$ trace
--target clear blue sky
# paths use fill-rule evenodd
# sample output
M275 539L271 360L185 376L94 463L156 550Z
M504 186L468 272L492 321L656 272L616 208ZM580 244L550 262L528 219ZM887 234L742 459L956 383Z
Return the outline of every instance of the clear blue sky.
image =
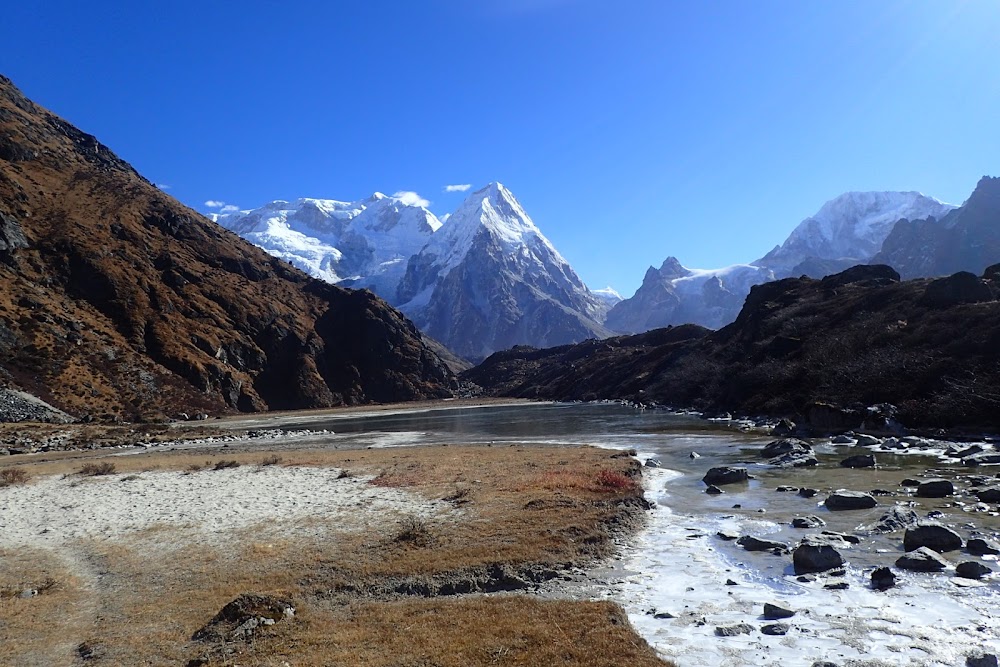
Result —
M464 195L442 191L447 184L503 182L517 195L535 221L591 287L613 286L628 295L638 286L646 267L674 254L687 266L707 268L759 258L825 201L847 190L913 189L960 204L983 174L1000 175L1000 2L993 0L676 2L668 0L460 0L320 2L40 2L7 3L0 28L0 67L27 95L99 138L178 199L204 212L207 199L254 207L272 199L308 196L355 200L374 192L416 191L441 215L455 208Z

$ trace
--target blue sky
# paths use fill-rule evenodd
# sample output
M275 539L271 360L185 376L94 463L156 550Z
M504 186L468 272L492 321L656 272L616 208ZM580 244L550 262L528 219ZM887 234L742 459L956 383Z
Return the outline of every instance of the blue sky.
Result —
M706 268L757 259L825 201L847 190L916 190L960 204L982 174L1000 175L1000 1L801 1L715 2L548 0L457 0L325 2L42 2L7 5L1 30L0 70L32 98L99 138L183 202L205 212L209 199L252 208L272 199L308 196L356 200L374 192L417 191L438 215L456 209L464 194L444 191L445 185L503 181L591 288L612 285L628 296L638 286L646 267L674 254L687 266Z

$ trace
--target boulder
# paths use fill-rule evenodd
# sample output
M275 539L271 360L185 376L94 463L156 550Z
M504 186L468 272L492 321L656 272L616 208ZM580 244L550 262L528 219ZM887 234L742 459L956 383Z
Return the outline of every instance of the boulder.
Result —
M796 424L792 421L786 418L781 420L772 428L771 434L777 437L782 437L790 435L796 431Z
M870 533L881 534L895 532L916 524L919 520L918 515L913 510L895 505L884 514L868 529Z
M1000 487L994 486L987 487L981 488L975 490L974 493L981 502L1000 502Z
M926 547L921 547L902 556L896 560L896 566L902 569L920 572L936 572L941 571L947 568L949 563L936 552Z
M765 603L763 614L765 620L779 620L793 617L796 613L795 611L783 605L772 603Z
M807 515L809 516L796 517L792 520L791 525L796 528L807 529L817 528L826 525L825 521L819 517L812 515Z
M715 485L710 485L706 488L705 493L712 495L718 495L724 493L722 489Z
M780 467L810 467L818 465L818 460L812 453L793 453L784 454L778 457L768 460L769 465Z
M793 565L795 574L806 574L826 571L844 565L844 560L840 553L826 542L812 538L806 538L793 550Z
M967 579L979 579L993 572L990 568L976 561L968 561L959 564L956 568L956 576Z
M761 628L761 632L766 635L775 636L781 636L786 635L789 629L789 625L782 623L771 624L765 625Z
M967 667L998 667L998 657L994 654L979 653L979 654L967 656L965 663Z
M876 464L875 456L871 454L866 454L864 455L857 455L846 458L840 462L840 467L853 468L859 468L874 467Z
M795 438L786 438L773 441L764 446L761 451L761 457L768 459L791 453L803 453L810 454L814 451L808 442Z
M1000 462L1000 453L984 453L986 452L966 457L962 460L964 466L975 467L982 465L996 464Z
M739 539L739 536L733 533L726 531L718 531L716 534L717 537L725 541L733 541Z
M731 637L746 634L751 634L754 630L754 628L748 624L742 623L730 626L720 626L715 628L715 635L721 637Z
M824 530L821 535L823 537L830 538L850 544L860 544L861 539L853 535L839 532Z
M662 464L661 460L657 458L650 458L645 461L644 466L652 468L661 468Z
M972 273L965 271L960 271L950 276L931 281L927 286L920 301L921 305L939 308L945 308L961 304L986 302L995 300L991 289L985 281Z
M1000 544L992 540L981 538L973 538L967 541L966 548L970 554L979 556L986 555L1000 555Z
M749 476L746 468L738 467L722 466L712 468L707 472L702 481L707 485L715 485L717 486L744 482L748 480Z
M831 440L831 444L840 445L856 444L856 440L844 434L834 436Z
M857 411L845 409L826 403L818 402L808 405L805 411L807 421L811 429L821 432L840 432L857 429L861 427L864 415Z
M950 480L942 479L929 479L921 482L917 487L916 492L916 497L933 498L941 498L949 496L953 494L955 489L953 484Z
M856 437L858 447L859 446L876 446L883 442L879 438L865 434L858 434Z
M872 572L871 577L871 585L873 589L880 591L887 590L895 586L896 577L889 567L879 567Z
M738 545L751 552L762 551L769 551L779 553L786 553L790 550L785 543L781 542L762 539L747 535L740 538L736 542Z
M963 542L961 536L953 530L936 522L922 521L906 529L904 536L904 549L909 552L925 547L940 553L961 549Z
M798 494L800 497L807 498L811 498L817 495L818 491L817 489L807 488L804 487L799 489Z
M843 490L838 490L826 498L825 505L829 511L838 511L868 509L875 507L877 503L874 497L865 493Z

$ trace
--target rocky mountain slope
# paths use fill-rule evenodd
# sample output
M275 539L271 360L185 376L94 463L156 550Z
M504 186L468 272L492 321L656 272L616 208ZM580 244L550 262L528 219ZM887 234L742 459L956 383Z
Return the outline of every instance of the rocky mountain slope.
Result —
M465 358L480 359L494 351L520 344L547 346L610 335L598 322L607 306L594 296L533 222L510 191L497 182L471 194L418 254L410 258L396 297L400 307L422 330Z
M961 207L949 212L939 220L912 217L896 224L873 261L890 264L896 268L904 278L945 275L958 271L982 272L986 267L1000 261L1000 178L983 177L970 197Z
M878 253L897 221L932 218L940 219L956 207L916 192L847 192L824 204L816 214L802 221L781 244L753 264L771 269L780 277L807 275L822 277L828 268L837 267L841 270L853 265L867 263Z
M651 266L647 271L642 284L633 296L616 304L609 310L605 323L608 328L620 333L637 333L660 327L689 323L711 328L719 328L729 323L737 316L747 294L753 285L776 279L769 269L748 265L738 265L715 270L687 269L675 257L668 257L658 270Z
M619 398L706 410L795 417L823 427L854 428L866 418L868 405L894 404L896 417L908 426L1000 428L1000 394L994 382L1000 370L1000 265L988 269L982 277L962 272L946 278L900 281L897 273L886 266L859 266L823 279L789 278L753 287L737 320L717 332L689 325L544 350L522 348L495 354L463 376L497 395L567 400Z
M313 279L186 208L153 186L99 141L26 99L8 79L0 77L0 384L27 391L72 414L136 419L157 418L182 412L321 407L347 403L416 399L448 395L452 376L409 321L371 293L347 291Z

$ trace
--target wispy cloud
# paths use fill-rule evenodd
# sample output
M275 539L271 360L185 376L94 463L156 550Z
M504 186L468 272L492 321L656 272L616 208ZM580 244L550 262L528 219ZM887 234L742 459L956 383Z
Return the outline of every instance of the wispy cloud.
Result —
M208 200L204 202L204 206L208 208L222 208L227 204L223 201L215 200Z
M411 191L398 191L391 196L406 205L417 206L426 208L430 205L430 201L422 197L418 193Z
M220 209L220 213L231 213L239 211L239 207L235 205L227 204Z
M444 187L444 191L449 193L454 192L465 192L471 189L471 184L456 184L454 185L447 185Z
M444 224L450 218L452 214L451 213L447 213L439 217L439 221Z
M168 184L160 183L156 183L158 184L155 184L157 188L163 191L170 190L171 186Z

